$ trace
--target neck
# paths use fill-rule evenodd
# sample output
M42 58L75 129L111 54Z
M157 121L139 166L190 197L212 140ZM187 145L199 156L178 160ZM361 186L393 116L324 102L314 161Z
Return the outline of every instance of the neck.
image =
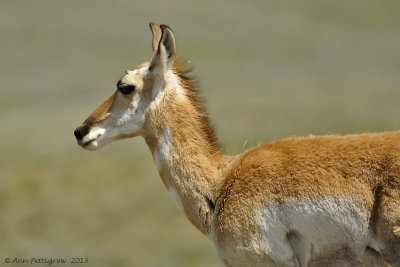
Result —
M188 89L181 85L192 85L188 79L182 81L182 77L170 70L166 75L166 88L153 94L153 101L154 105L149 107L149 130L145 137L146 142L151 150L160 175L165 185L173 196L179 208L198 229L206 235L210 232L211 221L214 211L215 202L221 182L221 171L227 163L230 158L219 153L214 134L202 107L198 101L192 87Z

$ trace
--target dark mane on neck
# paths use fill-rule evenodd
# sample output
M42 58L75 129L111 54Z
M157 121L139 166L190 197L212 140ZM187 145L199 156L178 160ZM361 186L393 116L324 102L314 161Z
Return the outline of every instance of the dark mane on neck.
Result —
M200 125L202 134L205 139L210 146L210 150L213 154L219 152L219 146L215 131L211 124L207 113L204 104L203 98L199 94L197 82L191 74L192 68L185 67L185 61L181 58L179 58L174 61L172 68L173 72L178 75L181 84L185 91L186 95L192 104L198 112L198 118Z

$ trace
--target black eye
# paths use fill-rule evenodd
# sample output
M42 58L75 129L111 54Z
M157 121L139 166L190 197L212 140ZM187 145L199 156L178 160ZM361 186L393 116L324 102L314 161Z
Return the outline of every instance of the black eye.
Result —
M119 91L123 94L128 94L132 93L135 89L135 86L130 84L123 84L119 82L118 81L117 86L118 91Z

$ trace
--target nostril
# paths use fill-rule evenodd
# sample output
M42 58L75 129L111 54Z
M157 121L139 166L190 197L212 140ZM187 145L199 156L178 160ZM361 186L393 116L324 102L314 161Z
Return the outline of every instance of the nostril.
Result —
M89 127L86 125L82 125L84 126L81 126L75 129L74 134L77 140L81 140L84 136L88 134L89 130Z
M82 139L82 135L80 129L81 131L81 128L77 128L76 130L75 128L74 135L78 141L79 140Z

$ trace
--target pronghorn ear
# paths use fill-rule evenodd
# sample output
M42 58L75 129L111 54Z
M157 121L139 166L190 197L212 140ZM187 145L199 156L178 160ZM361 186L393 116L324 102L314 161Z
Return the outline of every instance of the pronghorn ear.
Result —
M162 70L164 71L168 70L171 66L175 57L176 46L175 43L175 39L174 35L172 31L169 27L165 25L160 25L161 32L161 36L157 47L156 49L154 43L155 41L156 31L153 30L153 28L158 29L154 26L151 27L153 31L153 46L154 54L150 64L151 68L153 69L161 67Z
M175 56L176 47L174 34L173 33L171 29L166 25L161 25L162 33L161 42L160 40L160 45L162 45L165 47L168 59L169 60L174 58Z
M159 43L160 43L162 32L161 28L157 25L151 22L150 21L149 25L151 29L153 35L152 46L153 51L156 51L158 48Z

